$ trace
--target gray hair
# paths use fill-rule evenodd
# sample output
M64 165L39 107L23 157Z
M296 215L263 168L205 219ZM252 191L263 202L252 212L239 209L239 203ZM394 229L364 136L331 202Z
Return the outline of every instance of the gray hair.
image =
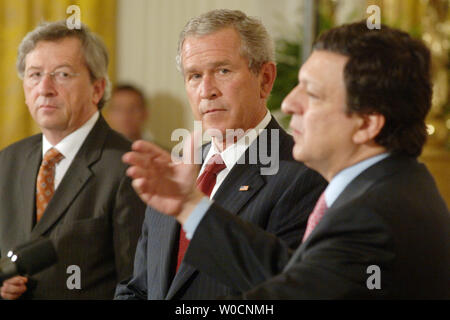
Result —
M205 36L225 28L230 27L234 28L239 34L241 41L241 55L249 60L249 69L255 73L259 73L263 64L270 61L275 62L275 58L273 41L261 21L254 17L249 17L241 11L237 10L219 9L210 11L190 20L185 26L179 37L178 50L176 60L178 70L182 73L182 47L186 38L192 36Z
M85 61L89 70L90 76L92 81L104 78L106 82L104 94L98 104L98 108L101 109L110 97L111 93L111 84L107 72L109 60L108 53L105 45L99 36L89 30L88 26L81 24L81 29L69 29L66 24L66 20L62 20L55 22L44 22L26 35L19 46L16 65L20 79L23 79L25 68L25 61L27 54L31 52L36 46L39 41L55 41L69 37L74 37L79 39L82 45Z

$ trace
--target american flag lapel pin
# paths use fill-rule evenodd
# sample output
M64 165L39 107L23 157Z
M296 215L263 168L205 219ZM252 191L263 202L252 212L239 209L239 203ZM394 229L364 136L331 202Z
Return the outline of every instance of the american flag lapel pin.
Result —
M249 190L249 186L247 185L243 185L245 186L241 186L239 190L240 191L248 191Z

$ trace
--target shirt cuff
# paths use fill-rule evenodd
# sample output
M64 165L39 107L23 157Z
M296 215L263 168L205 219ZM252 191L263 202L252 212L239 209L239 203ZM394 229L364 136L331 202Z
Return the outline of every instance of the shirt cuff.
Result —
M212 200L211 200L207 197L203 197L196 207L194 209L191 214L183 225L183 230L185 231L186 239L191 240L200 222L210 207L213 202Z

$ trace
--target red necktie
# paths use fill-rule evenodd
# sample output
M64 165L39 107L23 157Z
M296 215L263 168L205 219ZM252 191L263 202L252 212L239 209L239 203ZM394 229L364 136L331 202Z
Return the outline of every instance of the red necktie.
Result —
M325 192L323 192L316 204L313 210L308 219L307 226L302 242L304 242L316 226L320 221L324 215L326 210L328 209L325 199Z
M209 197L214 187L216 182L217 174L221 171L226 167L220 154L215 154L208 162L202 174L198 177L197 182L197 186L203 193ZM181 228L180 233L178 255L177 266L176 270L178 271L178 269L183 259L185 253L189 244L189 241L186 237L183 228Z
M41 164L37 179L36 188L36 223L40 220L48 204L54 193L54 185L55 167L57 163L61 161L64 157L57 149L51 148L45 153L44 158Z

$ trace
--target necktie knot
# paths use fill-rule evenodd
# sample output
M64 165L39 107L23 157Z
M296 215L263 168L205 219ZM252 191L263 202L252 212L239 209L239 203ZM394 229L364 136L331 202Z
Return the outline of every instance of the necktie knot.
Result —
M209 196L210 196L213 189L216 183L217 174L221 171L226 168L226 166L220 154L215 154L208 162L203 172L197 180L197 185L202 192Z
M59 163L64 157L57 149L53 148L50 148L45 154L43 160L43 164L46 165L52 165Z
M216 154L212 156L208 162L204 170L204 172L208 172L208 173L216 175L221 171L226 168L226 166L220 154Z

